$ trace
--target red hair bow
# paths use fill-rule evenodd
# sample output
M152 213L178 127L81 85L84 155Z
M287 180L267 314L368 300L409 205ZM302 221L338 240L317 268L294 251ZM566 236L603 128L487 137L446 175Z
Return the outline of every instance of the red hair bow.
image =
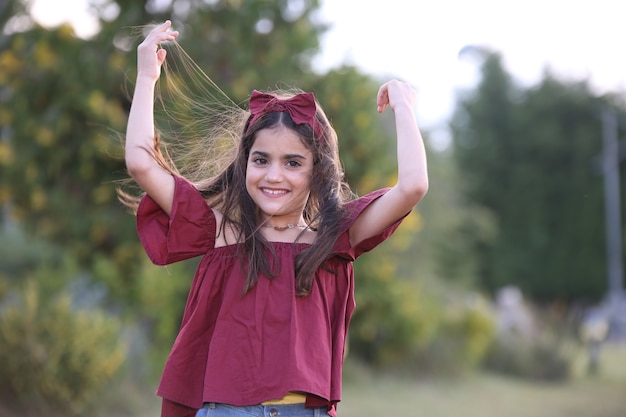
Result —
M322 129L320 124L316 117L316 105L313 93L302 93L286 99L282 99L270 94L264 93L253 89L249 102L249 109L252 116L247 126L251 126L261 117L271 112L288 112L293 122L299 125L304 124L311 126L316 137L320 137L322 133Z

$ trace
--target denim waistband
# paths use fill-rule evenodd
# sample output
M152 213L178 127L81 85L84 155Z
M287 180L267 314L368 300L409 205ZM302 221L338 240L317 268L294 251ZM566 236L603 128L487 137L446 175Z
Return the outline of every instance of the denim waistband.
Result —
M205 403L202 409L197 412L196 417L328 417L326 408L306 408L304 404L281 404L265 405L243 406L236 406L218 403Z

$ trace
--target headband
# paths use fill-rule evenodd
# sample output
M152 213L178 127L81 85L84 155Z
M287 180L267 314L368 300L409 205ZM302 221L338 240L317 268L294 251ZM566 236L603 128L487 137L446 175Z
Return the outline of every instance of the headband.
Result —
M314 133L317 138L321 137L323 130L321 125L316 117L316 105L313 93L301 93L287 99L282 99L270 94L260 92L253 89L249 102L249 109L251 113L251 118L247 126L252 126L255 122L263 116L271 112L287 112L290 116L294 123L298 125L303 124L307 124L313 129Z

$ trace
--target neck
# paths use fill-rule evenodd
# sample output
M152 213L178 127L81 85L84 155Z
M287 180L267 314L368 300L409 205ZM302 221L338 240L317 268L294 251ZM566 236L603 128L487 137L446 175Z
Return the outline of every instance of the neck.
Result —
M299 228L303 229L309 227L305 224L292 224L290 223L282 225L276 225L268 223L264 223L261 227L273 228L273 229L278 231L282 231L295 228Z

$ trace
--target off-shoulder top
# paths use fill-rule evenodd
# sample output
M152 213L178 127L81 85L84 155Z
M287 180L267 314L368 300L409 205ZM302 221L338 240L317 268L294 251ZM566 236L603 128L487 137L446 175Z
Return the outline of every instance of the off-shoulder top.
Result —
M327 265L316 272L311 293L306 296L295 296L294 256L309 245L305 243L272 242L279 264L278 275L271 279L260 274L257 282L246 294L242 292L245 276L239 260L238 244L215 247L217 224L213 211L192 184L176 176L172 210L169 216L148 196L143 197L137 212L137 225L139 237L149 258L157 265L164 265L198 256L202 256L191 285L180 329L166 363L157 392L163 399L162 417L192 416L206 402L225 403L238 406L258 404L266 400L283 397L289 390L308 393L307 406L327 406L329 415L335 415L334 407L341 398L341 377L347 330L355 307L353 261L388 238L400 224L402 218L379 234L351 246L348 230L360 213L387 190L379 190L346 203L341 232Z

